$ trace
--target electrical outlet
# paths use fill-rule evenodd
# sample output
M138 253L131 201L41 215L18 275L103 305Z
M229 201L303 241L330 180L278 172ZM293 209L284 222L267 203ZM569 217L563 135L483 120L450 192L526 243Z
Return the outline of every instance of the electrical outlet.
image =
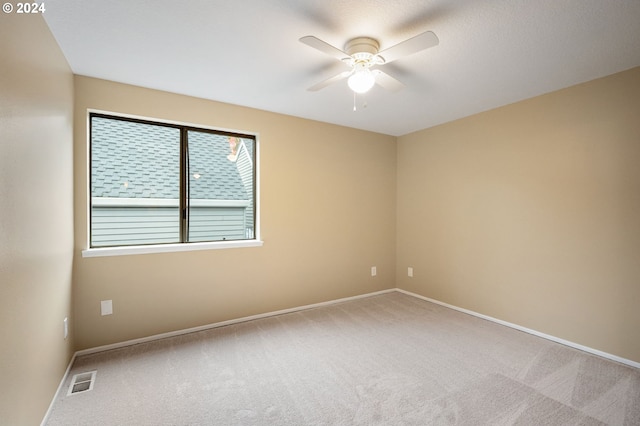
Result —
M113 314L113 311L112 300L103 300L105 301L101 301L101 314L102 316L109 315Z
M68 335L68 319L66 316L63 321L64 331L64 339L67 339Z
M408 277L413 277L413 269L412 267L408 267Z
M376 276L377 274L377 270L376 266L372 266L371 269L371 276Z

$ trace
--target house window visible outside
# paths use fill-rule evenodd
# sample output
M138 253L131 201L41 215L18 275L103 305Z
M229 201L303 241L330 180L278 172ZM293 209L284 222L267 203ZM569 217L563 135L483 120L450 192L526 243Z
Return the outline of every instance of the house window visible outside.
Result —
M92 113L90 117L90 171L91 177L90 244L91 248L174 243L250 240L255 238L256 211L255 206L255 175L256 143L255 136L170 124L130 119Z

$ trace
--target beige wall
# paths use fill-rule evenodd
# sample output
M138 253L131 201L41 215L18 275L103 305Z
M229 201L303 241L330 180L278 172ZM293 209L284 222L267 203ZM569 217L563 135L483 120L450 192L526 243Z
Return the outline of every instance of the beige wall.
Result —
M73 351L72 339L63 340L63 319L71 316L71 282L73 239L73 214L72 127L73 75L42 17L37 15L10 15L2 13L0 19L0 338L0 376L3 388L0 394L0 425L34 425L40 423L59 384Z
M397 287L639 362L640 358L640 186L640 67L618 74L401 137L398 141ZM414 279L407 276L408 266L414 267Z
M75 182L76 186L75 227L74 307L77 321L76 334L77 349L83 349L195 326L381 290L395 287L395 211L396 139L392 137L189 97L77 76L75 80ZM87 108L158 118L259 133L260 152L261 218L263 247L94 258L81 258L81 250L87 246ZM114 315L100 316L100 300L113 299ZM378 276L370 277L370 266L378 267Z

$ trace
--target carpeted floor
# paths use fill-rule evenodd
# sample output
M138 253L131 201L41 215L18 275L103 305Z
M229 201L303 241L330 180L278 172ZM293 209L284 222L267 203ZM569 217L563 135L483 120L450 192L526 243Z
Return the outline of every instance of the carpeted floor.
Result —
M594 356L568 347L397 292L393 292L313 309L256 320L77 358L50 415L47 425L481 425L640 425L640 370ZM94 388L71 396L65 395L73 374L97 370Z

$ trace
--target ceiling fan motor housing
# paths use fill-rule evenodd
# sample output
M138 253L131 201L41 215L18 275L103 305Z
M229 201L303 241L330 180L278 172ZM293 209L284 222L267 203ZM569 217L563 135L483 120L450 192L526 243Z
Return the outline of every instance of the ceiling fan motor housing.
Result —
M358 53L368 53L374 55L378 53L379 49L379 43L374 39L366 37L359 37L353 39L349 41L345 44L345 52L351 56Z
M368 67L380 62L376 57L379 50L379 44L377 40L367 37L359 37L348 41L345 45L345 52L353 59L355 63L363 63Z

